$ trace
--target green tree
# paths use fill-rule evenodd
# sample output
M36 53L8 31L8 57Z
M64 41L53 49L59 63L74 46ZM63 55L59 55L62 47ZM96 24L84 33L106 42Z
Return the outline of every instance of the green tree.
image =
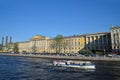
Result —
M57 35L54 39L54 40L50 46L51 48L55 49L56 53L61 53L61 48L63 48L67 45L65 41L64 42L64 37L61 35Z
M3 49L2 45L0 43L0 51L4 50Z
M9 52L10 50L10 45L9 43L6 47L6 51Z
M13 43L9 43L8 45L7 43L6 50L7 52L11 51L13 47Z
M35 53L37 50L37 48L34 44L31 48L33 53Z
M13 50L16 54L19 50L18 45L18 44L19 43L14 43Z
M84 50L80 50L79 53L84 54L91 54L92 52L91 51L87 49L82 49Z

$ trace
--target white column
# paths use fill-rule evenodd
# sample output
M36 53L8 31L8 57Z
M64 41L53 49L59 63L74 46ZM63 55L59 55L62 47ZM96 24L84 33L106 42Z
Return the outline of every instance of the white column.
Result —
M108 36L106 34L106 42L108 45Z
M100 43L99 41L100 37L101 36L98 36L98 46Z
M102 34L102 44L104 44L104 36Z
M92 41L94 45L95 43L95 36L93 36L93 41Z
M46 36L45 43L45 50L47 53L47 40L48 38Z

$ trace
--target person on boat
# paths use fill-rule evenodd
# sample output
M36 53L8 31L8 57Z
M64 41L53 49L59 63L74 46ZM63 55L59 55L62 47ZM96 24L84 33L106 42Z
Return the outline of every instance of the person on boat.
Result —
M64 63L67 65L67 62Z

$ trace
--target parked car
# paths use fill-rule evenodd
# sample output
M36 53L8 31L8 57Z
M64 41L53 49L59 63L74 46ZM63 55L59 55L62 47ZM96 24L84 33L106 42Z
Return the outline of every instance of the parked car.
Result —
M115 54L108 54L107 57L114 57Z
M115 57L120 58L120 54L116 54Z

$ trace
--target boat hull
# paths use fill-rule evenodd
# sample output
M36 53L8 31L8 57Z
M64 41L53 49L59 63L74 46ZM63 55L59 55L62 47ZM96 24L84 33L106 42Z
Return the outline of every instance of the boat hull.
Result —
M95 65L90 62L79 62L79 65L77 61L77 65L74 60L74 64L69 63L72 61L69 62L68 60L67 62L63 61L58 61L60 62L54 62L53 64L54 66L63 67L73 68L86 69L95 69Z

